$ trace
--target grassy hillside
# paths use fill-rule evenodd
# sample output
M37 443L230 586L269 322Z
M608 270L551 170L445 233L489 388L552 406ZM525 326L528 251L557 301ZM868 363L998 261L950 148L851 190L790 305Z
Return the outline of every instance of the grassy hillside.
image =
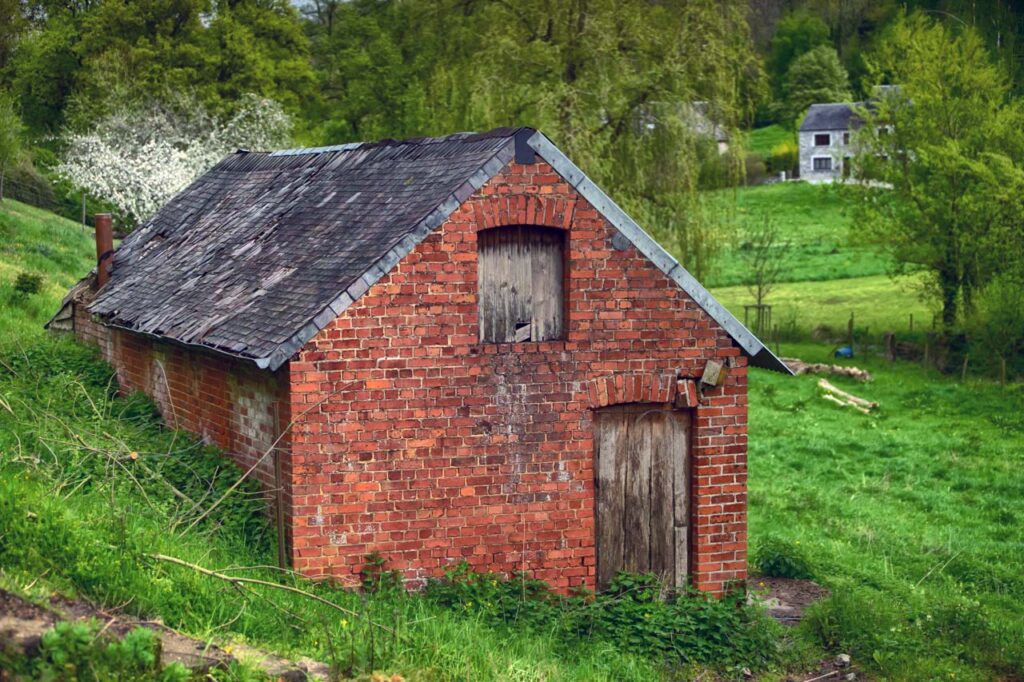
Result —
M779 280L765 301L773 307L773 321L781 331L805 336L821 327L845 331L852 312L857 330L879 335L886 331L906 331L912 314L916 331L930 327L934 313L933 306L921 300L922 274L911 274L895 280L889 277L890 262L877 247L860 238L852 221L852 201L835 186L790 182L717 192L710 198L735 215L737 231L730 247L719 260L707 283L714 294L740 319L744 319L744 304L753 304L753 296L743 283L750 269L748 232L768 218L778 226L781 241L789 245L787 250L778 249L784 265Z
M731 209L734 201L737 231L732 248L724 254L707 284L712 287L726 287L742 284L747 267L748 232L766 219L774 221L778 227L781 241L789 243L789 251L784 255L785 265L780 280L786 282L821 281L882 275L887 272L888 261L871 245L856 243L849 199L835 187L797 182L788 182L716 192L712 199L722 203L723 207Z
M792 132L777 124L767 126L750 131L747 143L747 148L751 151L760 155L765 158L769 156L773 148L778 145L787 142L796 143L796 136Z
M824 281L809 281L781 283L774 288L767 300L773 307L773 322L783 334L803 336L810 332L827 328L843 337L852 312L857 334L862 335L866 332L876 337L886 331L907 332L909 325L909 316L913 314L915 330L930 327L934 313L931 305L919 298L920 276L906 276L895 280L885 275L870 276ZM714 295L742 321L744 317L744 305L754 301L746 286L713 288Z
M5 309L3 324L0 328L0 341L26 338L40 333L38 320L47 320L68 289L94 266L95 250L92 231L49 212L8 199L0 204L0 303ZM28 296L17 296L14 286L17 276L24 272L42 276L42 289L39 294Z
M819 647L852 653L856 661L889 680L1018 678L1024 671L1024 582L1018 566L1024 534L1019 501L1024 492L1024 391L979 383L962 384L912 366L858 357L877 377L871 383L834 382L882 405L871 417L842 409L819 398L813 377L789 377L753 369L750 398L750 537L756 566L811 576L834 591L795 632L795 646L776 651L772 631L747 612L693 601L670 612L626 599L571 606L520 600L521 583L459 578L420 598L384 591L368 595L286 579L363 615L343 618L330 608L276 593L240 593L187 570L150 559L157 551L210 567L234 566L246 575L279 582L280 576L259 566L273 561L273 537L248 490L190 531L185 530L198 513L165 485L210 504L234 479L215 454L189 437L160 428L148 400L112 396L108 372L87 349L43 335L39 328L67 285L91 265L92 242L76 226L9 202L0 207L0 229L5 231L2 326L8 333L0 353L0 586L41 595L54 588L154 616L192 634L244 641L285 653L335 660L347 672L385 669L417 679L648 680L685 670L679 656L660 649L670 643L717 658L729 678L746 665L779 669L806 661ZM29 267L49 277L43 294L13 300L9 284L17 271ZM825 359L828 347L789 345L782 350L809 360ZM815 316L828 317L835 306L803 302ZM368 620L394 627L399 635L381 633Z

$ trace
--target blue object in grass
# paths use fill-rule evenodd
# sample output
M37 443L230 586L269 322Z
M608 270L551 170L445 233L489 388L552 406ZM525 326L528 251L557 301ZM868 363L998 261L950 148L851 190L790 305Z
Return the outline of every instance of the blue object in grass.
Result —
M854 352L852 347L848 345L838 347L833 355L837 358L854 358Z

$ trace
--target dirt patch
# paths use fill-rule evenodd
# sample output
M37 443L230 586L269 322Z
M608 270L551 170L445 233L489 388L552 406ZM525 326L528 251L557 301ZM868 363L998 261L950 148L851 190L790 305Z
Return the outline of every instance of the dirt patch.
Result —
M830 596L830 590L810 580L762 577L755 576L748 579L748 602L763 605L770 616L785 626L792 627L801 621L807 608L817 602ZM825 682L862 680L866 681L872 679L857 668L848 655L840 654L819 661L813 669L787 674L783 679L787 682Z
M805 609L815 602L828 597L830 593L828 589L810 580L762 577L753 577L748 582L749 595L748 602L763 604L770 616L785 625L795 625L802 619Z
M6 591L0 589L0 656L4 653L16 655L20 653L33 656L38 652L42 635L54 625L58 619L56 615L45 609Z
M194 671L205 671L228 664L236 658L217 645L182 634L158 621L141 620L120 614L111 614L82 600L72 600L59 596L50 597L48 606L40 606L7 591L0 590L0 652L31 657L38 655L42 635L60 621L97 620L106 634L120 638L137 627L143 627L156 632L160 640L161 665L180 663ZM326 679L329 670L326 665L305 659L297 664L250 647L244 647L246 660L262 668L275 679L293 680Z

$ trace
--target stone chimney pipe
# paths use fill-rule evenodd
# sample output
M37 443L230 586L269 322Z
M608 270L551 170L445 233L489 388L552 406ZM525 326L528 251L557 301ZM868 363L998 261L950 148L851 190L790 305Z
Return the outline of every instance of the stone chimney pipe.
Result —
M112 217L108 212L94 215L97 259L97 287L102 288L109 279L109 270L114 251L112 225Z

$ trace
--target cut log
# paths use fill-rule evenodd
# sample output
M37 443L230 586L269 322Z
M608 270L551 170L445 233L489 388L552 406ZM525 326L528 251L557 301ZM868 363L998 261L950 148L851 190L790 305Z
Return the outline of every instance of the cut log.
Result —
M833 395L843 399L847 402L868 410L878 407L878 403L861 398L842 390L835 386L825 379L819 379L818 386Z
M870 410L851 402L842 400L829 393L822 394L822 398L830 401L842 407L851 407L865 414L870 414Z
M851 367L821 363L808 363L796 358L782 358L783 362L797 375L804 374L828 374L851 377L860 381L868 381L872 378L869 372L856 367Z

